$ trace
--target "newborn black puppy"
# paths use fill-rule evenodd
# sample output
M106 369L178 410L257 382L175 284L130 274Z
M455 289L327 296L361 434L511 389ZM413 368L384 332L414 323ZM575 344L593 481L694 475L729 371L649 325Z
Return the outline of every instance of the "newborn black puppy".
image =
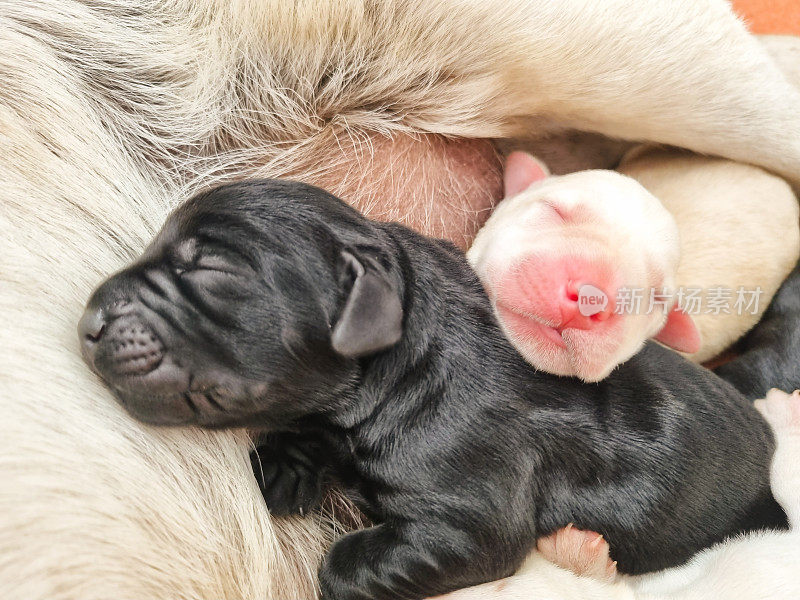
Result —
M377 525L345 536L332 546L319 572L325 600L423 598L506 576L515 570L540 536L570 524L604 534L623 573L642 573L675 565L729 535L754 528L785 526L785 516L770 494L768 476L774 438L757 411L730 384L653 343L597 385L534 371L503 336L484 290L462 254L448 242L428 239L399 225L371 222L331 194L303 184L277 181L253 181L220 187L189 200L172 214L161 232L136 263L109 279L94 294L79 327L86 357L131 414L148 423L259 427L274 434L261 458L270 485L265 498L280 511L307 509L317 497L322 478L341 487Z
M716 373L733 384L747 397L753 399L761 398L769 388L773 387L789 392L800 388L800 263L794 269L774 297L759 323L735 346L735 352L740 355L732 361L716 369Z

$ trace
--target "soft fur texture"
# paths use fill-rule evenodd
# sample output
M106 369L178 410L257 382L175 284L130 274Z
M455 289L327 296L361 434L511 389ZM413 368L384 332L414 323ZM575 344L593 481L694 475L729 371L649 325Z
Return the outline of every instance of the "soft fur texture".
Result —
M788 81L796 88L800 89L800 38L792 36L772 35L758 37L760 42Z
M659 333L664 340L671 334L688 350L688 340L681 340L675 325L679 320L686 324L684 338L697 333L689 320L673 309L674 299L660 294L674 289L680 254L677 224L659 200L634 180L609 170L593 170L561 176L549 176L530 155L518 151L509 155L505 169L506 196L483 227L466 255L485 287L504 332L527 361L538 368L554 374L576 376L586 381L598 381L644 346L645 341ZM638 294L639 304L617 305L626 290Z
M736 538L699 554L687 565L656 574L639 577L620 577L610 583L587 577L576 578L543 558L540 553L533 553L514 577L446 595L440 600L528 600L534 598L581 598L589 600L703 600L722 598L734 600L795 600L800 594L800 577L797 572L800 561L800 409L800 396L797 391L792 395L773 389L756 405L774 429L777 446L771 469L771 487L789 517L791 530L787 532L762 532Z
M0 296L4 325L0 330L4 358L0 366L1 401L4 414L0 447L1 461L0 580L4 598L21 600L183 598L259 598L314 595L313 572L332 531L313 521L271 521L266 515L247 460L249 441L244 433L211 433L194 430L164 431L138 425L117 408L76 354L75 325L87 292L101 274L121 265L143 246L168 208L167 198L181 194L174 182L157 180L139 165L83 93L76 73L64 67L34 40L16 34L5 24L0 29L3 40L0 61L4 82L0 112L0 257L3 281Z
M800 218L797 199L785 181L758 168L717 158L703 157L676 150L641 147L630 151L618 169L637 180L661 201L677 222L680 236L680 263L675 276L676 288L700 290L700 309L691 315L701 334L702 346L698 352L687 356L693 361L704 362L718 355L753 327L767 308L774 294L800 258ZM728 290L726 312L714 313L713 300L718 289ZM762 290L755 305L750 306L751 291ZM744 292L741 306L736 307L740 287ZM758 388L755 395L763 395L765 388ZM777 379L767 386L782 383Z
M87 358L131 414L150 423L214 427L251 425L281 438L258 453L269 483L264 489L268 507L297 512L308 504L307 482L332 480L376 525L344 536L331 547L319 573L323 597L331 600L414 599L497 578L517 569L538 538L570 523L605 535L621 573L640 574L683 563L699 550L738 532L782 525L784 518L768 490L768 470L774 443L767 426L749 403L721 378L652 343L597 385L548 375L527 365L503 335L483 288L461 252L449 243L424 237L400 225L371 222L333 195L308 185L276 180L256 180L217 187L180 205L138 260L103 283L92 296L81 328Z
M444 133L468 137L523 134L543 121L517 120L539 109L547 116L615 135L649 138L755 161L800 179L798 100L722 0L676 3L617 1L602 4L525 2L415 4L398 0L367 8L364 3L298 3L289 11L284 2L111 0L10 0L0 10L0 246L3 361L0 376L2 410L0 513L0 583L8 600L139 598L249 600L313 595L315 567L332 532L331 524L269 519L248 472L246 436L185 430L166 432L138 425L118 410L79 359L73 329L89 290L100 278L138 253L172 205L216 181L253 175L294 177L323 183L325 172L338 168L350 176L335 180L336 191L360 206L466 243L498 190L499 172L490 147L473 139L463 144L415 134ZM402 153L384 136L406 134ZM439 200L470 195L468 207ZM378 202L385 188L396 195L388 205ZM466 160L454 160L450 144L468 154Z
M771 489L790 519L790 532L762 532L738 537L699 554L686 565L660 573L634 578L618 578L613 584L585 578L576 580L534 551L515 577L448 595L446 600L521 600L542 594L557 597L582 597L594 600L638 599L643 600L704 600L721 597L737 600L765 599L774 600L794 600L800 593L800 466L800 391L790 395L773 388L763 400L756 401L756 405L772 426L777 445L771 468ZM741 342L741 356L717 370L750 397L759 398L758 390L774 383L788 390L800 386L800 344L798 338L800 315L800 266L797 266L777 293L761 321Z

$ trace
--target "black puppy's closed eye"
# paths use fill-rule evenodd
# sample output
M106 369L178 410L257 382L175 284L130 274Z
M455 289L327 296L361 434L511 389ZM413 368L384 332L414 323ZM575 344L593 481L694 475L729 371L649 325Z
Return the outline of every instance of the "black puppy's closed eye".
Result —
M237 276L244 275L243 270L226 258L220 255L209 253L207 254L197 254L190 260L173 260L171 266L175 275L179 277L196 272L204 272L208 274L221 274L233 276Z
M231 252L219 246L215 241L208 239L191 238L176 246L171 254L169 262L174 274L178 277L197 271L226 274L233 276L244 274L241 266L242 260L237 256L233 256Z
M199 255L190 265L184 266L179 266L182 273L194 271L211 271L220 273L224 273L232 275L238 275L238 272L228 260L216 255L210 254L208 255Z

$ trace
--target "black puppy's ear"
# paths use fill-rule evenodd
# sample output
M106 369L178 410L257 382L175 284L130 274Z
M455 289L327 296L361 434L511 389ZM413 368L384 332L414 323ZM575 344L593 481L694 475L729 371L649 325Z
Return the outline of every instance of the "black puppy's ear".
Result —
M345 250L340 253L340 283L345 289L351 284L348 296L341 314L332 331L332 345L334 350L343 356L354 358L377 352L397 343L402 335L402 325L403 311L397 284L383 266L376 260L369 258L360 260L353 254Z

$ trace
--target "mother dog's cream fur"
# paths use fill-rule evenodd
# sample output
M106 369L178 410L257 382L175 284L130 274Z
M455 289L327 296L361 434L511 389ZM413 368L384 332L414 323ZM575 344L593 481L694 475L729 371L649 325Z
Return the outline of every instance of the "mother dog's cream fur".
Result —
M75 321L86 293L102 275L117 268L149 239L167 211L166 197L178 189L150 179L119 148L119 141L103 127L100 116L74 94L74 82L48 65L32 63L28 82L18 75L14 107L5 96L0 111L0 255L2 268L0 344L4 354L0 372L3 423L0 438L0 586L3 598L19 600L189 598L209 599L311 597L317 560L331 532L314 521L268 519L250 469L246 434L149 429L132 421L116 407L101 384L87 372L75 351ZM7 71L11 57L2 52L0 70ZM18 51L31 43L20 37Z
M250 472L246 434L150 429L129 420L80 361L73 327L89 291L100 278L137 254L175 203L213 182L254 175L320 180L332 166L319 159L336 146L371 153L371 135L427 133L479 138L522 135L532 122L549 127L552 120L610 135L678 144L772 167L800 183L800 117L792 112L800 101L721 0L570 2L305 2L222 0L101 0L8 0L0 10L0 308L2 312L0 390L3 424L0 439L0 587L5 600L179 599L250 600L312 597L317 563L334 527L320 519L270 521Z

